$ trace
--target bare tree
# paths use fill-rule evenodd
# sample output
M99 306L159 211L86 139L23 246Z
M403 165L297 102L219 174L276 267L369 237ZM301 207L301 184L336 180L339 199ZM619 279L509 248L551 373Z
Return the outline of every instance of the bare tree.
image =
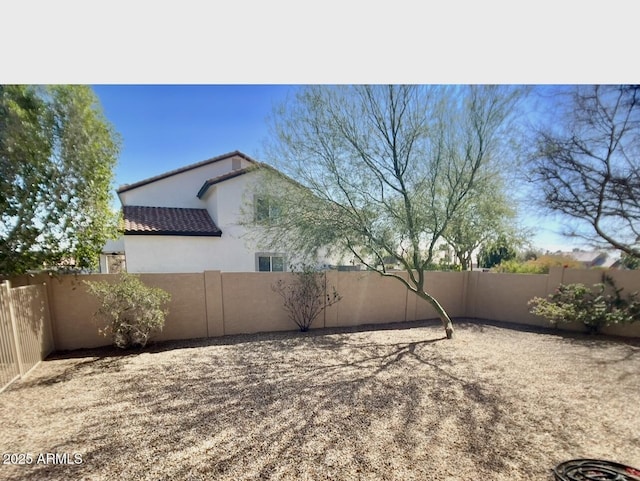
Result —
M575 86L556 109L561 115L536 132L533 156L533 180L539 188L544 205L550 210L573 222L564 234L582 239L595 246L610 246L636 258L640 258L640 250L636 242L640 235L640 87L621 85L596 86Z
M428 292L424 270L433 260L438 242L456 216L461 215L466 197L475 186L487 181L499 166L502 144L509 131L508 122L520 97L518 89L502 86L364 86L310 86L299 89L294 98L277 110L272 121L273 135L269 157L275 167L296 182L284 183L266 180L258 189L278 205L278 221L261 223L262 241L295 252L317 253L320 248L330 253L348 255L384 276L393 277L434 307L441 319L448 338L453 337L453 325L443 306ZM384 260L392 258L403 267L406 274L386 270Z
M297 267L292 267L293 279L288 283L281 279L272 285L272 289L283 298L283 305L288 314L290 320L298 326L301 332L308 331L312 323L324 310L342 299L334 287L329 291L325 273L319 271L312 266L303 264Z

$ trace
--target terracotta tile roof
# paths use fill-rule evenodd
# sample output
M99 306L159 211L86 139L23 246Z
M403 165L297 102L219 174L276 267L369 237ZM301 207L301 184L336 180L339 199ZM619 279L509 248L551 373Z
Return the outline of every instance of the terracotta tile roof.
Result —
M123 206L125 234L134 235L172 235L195 236L221 236L222 232L215 224L205 209L158 207L136 206Z
M150 183L190 170L236 156L241 157L251 163L258 163L254 159L239 151L234 151L225 154L180 168L143 180L130 184L126 184L119 187L116 192L119 193L125 192Z

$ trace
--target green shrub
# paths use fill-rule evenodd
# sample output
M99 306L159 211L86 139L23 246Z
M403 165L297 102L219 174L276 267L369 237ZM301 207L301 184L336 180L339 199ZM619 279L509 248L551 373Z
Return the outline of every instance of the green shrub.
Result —
M97 297L100 301L100 307L94 316L107 325L100 329L100 333L106 336L111 334L114 346L124 349L135 347L144 347L155 333L162 330L168 310L162 308L170 299L170 294L159 288L150 287L141 282L138 277L127 273L122 273L119 282L114 283L91 281L85 281L89 292Z
M512 260L504 261L494 269L498 272L515 273L540 274L548 274L551 267L583 268L583 265L578 261L567 257L550 255L542 255L542 256L523 262Z
M578 322L584 324L590 332L597 332L603 327L615 324L635 322L640 319L640 303L637 299L638 292L631 293L624 299L621 294L623 288L617 289L614 282L609 276L603 276L603 282L595 284L590 288L581 283L569 284L561 284L554 293L549 295L547 299L535 297L529 301L530 312L534 314L545 318L554 324L570 322Z

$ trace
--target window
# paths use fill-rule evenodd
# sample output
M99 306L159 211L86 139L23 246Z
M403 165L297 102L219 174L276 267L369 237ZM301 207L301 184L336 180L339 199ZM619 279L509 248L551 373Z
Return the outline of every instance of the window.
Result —
M268 199L261 198L257 198L255 202L256 210L256 221L264 221L269 219L269 203Z
M255 197L255 218L257 222L264 221L274 221L279 217L280 213L279 208L272 203L269 199L259 197Z
M285 272L285 260L284 255L280 254L258 253L260 254L256 254L256 263L257 271L262 272Z
M239 170L241 167L241 160L238 158L233 158L232 161L232 170Z

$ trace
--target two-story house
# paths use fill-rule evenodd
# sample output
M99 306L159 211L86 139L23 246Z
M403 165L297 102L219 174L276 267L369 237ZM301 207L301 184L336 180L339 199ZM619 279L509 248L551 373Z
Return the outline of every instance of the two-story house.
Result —
M108 265L106 256L123 255L127 271L132 273L155 272L199 272L210 270L243 272L254 271L285 271L292 260L288 253L261 248L247 235L247 229L241 223L241 216L246 215L247 202L253 202L257 215L269 215L267 206L252 197L255 185L260 182L265 169L269 167L240 152L236 151L193 164L131 184L121 186L117 191L121 203L124 220L124 236L119 242L108 244L100 264ZM120 246L114 252L112 246Z

